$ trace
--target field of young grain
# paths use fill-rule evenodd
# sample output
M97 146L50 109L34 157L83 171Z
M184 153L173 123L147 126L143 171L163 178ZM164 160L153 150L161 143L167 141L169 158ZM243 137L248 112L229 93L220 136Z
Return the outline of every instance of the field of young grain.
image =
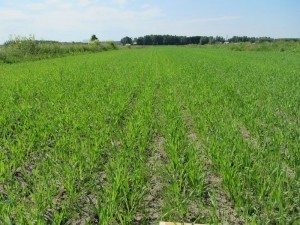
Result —
M114 51L0 66L0 224L7 224L157 224L160 220L219 224L300 224L300 57L299 53L275 52L235 52L224 49L209 49L178 47L149 47L150 48Z

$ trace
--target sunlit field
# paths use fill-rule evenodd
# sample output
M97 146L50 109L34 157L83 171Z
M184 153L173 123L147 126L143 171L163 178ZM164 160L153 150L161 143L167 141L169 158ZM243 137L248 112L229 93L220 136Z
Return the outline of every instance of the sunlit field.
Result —
M139 49L127 49L21 63L0 65L0 224L139 224L143 225L156 224L161 220L218 224L300 224L300 54L296 52L248 51L234 51L224 48L172 47L148 47Z

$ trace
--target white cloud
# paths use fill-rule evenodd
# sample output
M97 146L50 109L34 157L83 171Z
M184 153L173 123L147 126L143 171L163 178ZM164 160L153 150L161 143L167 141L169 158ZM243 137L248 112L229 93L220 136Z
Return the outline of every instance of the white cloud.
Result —
M98 2L97 0L78 0L78 6L81 7L85 7L89 6Z
M128 0L114 0L112 1L120 5L124 5L124 4L128 3Z
M98 20L109 20L112 22L120 22L125 23L129 21L127 20L139 20L155 18L162 16L162 11L158 8L149 8L141 10L133 11L135 10L125 10L117 8L107 7L94 7L87 10L87 13L88 17L91 21Z
M220 17L216 17L206 18L194 19L188 20L184 20L181 22L188 23L199 23L214 22L214 21L219 22L223 21L236 20L240 18L241 17L233 16L222 16Z
M62 10L70 9L75 6L74 2L70 1L52 0L45 0L45 1L37 3L32 3L24 6L26 7L26 8L34 10L43 10L45 9L50 10L51 8L58 9L64 9Z
M0 24L4 22L10 21L23 20L28 18L28 15L19 10L16 10L8 8L0 8Z
M142 4L136 9L132 9L118 5L126 3L126 0L115 0L116 5L100 3L98 0L67 0L63 2L59 0L46 0L40 3L30 4L25 7L32 10L36 10L36 14L18 7L20 9L0 8L0 32L2 35L0 42L4 42L7 38L3 39L3 33L7 37L11 34L18 34L22 35L35 34L37 39L41 38L58 40L63 41L78 41L89 38L92 33L100 34L100 39L113 39L117 40L125 35L138 36L152 33L161 34L193 35L210 34L215 35L211 32L216 28L220 30L223 21L237 20L240 17L232 16L224 16L218 17L189 19L175 20L166 17L160 8L149 5ZM207 25L203 26L204 22Z
M60 0L46 0L45 3L50 5L53 4L59 4L64 3ZM63 1L66 2L68 1Z
M69 1L47 0L37 4L29 4L20 6L15 9L5 8L0 8L0 33L7 37L11 34L22 35L35 34L36 38L54 39L63 41L66 40L80 40L88 38L93 33L101 32L105 39L118 39L122 36L129 35L132 30L138 30L150 21L161 18L163 14L160 8L148 6L138 10L131 9L109 4L108 5L100 4L95 0L85 0ZM0 43L6 40L1 36ZM32 13L32 9L37 12ZM29 9L27 11L23 9Z
M28 9L33 10L42 10L46 8L47 6L47 4L43 3L31 3L33 4L29 4L25 7Z
M206 34L211 34L212 30L216 28L217 22L235 20L239 17L229 16L183 20L179 20L175 21L171 19L166 18L161 9L156 7L152 7L148 5L137 10L133 10L125 9L121 7L103 6L96 4L88 0L81 1L83 8L79 9L72 5L68 5L64 9L64 4L56 5L55 0L48 0L48 6L54 4L56 8L47 9L42 12L34 14L25 14L17 10L8 11L0 9L0 33L6 33L7 37L11 34L20 34L22 35L35 34L37 38L52 39L62 41L69 40L67 41L88 39L92 33L100 34L100 39L113 39L117 40L124 35L138 36L152 33L161 34L193 35ZM4 24L2 12L6 12L6 28L2 26ZM208 26L197 26L204 23ZM25 20L31 21L30 23L22 22ZM80 4L79 0L74 4ZM2 36L0 42L4 42ZM200 32L199 27L203 28ZM16 22L16 18L20 20ZM69 2L64 3L69 4Z

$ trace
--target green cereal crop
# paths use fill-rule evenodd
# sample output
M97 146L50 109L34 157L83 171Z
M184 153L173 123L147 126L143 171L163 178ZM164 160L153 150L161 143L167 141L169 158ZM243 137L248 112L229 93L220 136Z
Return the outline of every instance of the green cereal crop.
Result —
M157 224L160 220L204 223L255 224L300 224L300 66L300 54L291 52L235 51L224 49L189 47L148 47L73 56L0 66L0 224Z

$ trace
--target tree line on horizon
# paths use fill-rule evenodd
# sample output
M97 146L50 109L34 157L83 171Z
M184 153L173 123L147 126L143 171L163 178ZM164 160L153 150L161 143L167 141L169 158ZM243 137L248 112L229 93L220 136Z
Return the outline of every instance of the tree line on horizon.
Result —
M165 35L146 35L142 37L132 38L127 36L121 39L121 43L124 45L128 44L145 45L184 45L195 44L199 45L214 44L233 43L248 42L253 43L260 42L258 43L267 42L272 42L280 39L276 39L269 37L258 37L238 36L234 36L228 39L223 38L225 37L219 36L214 37L212 36L187 36ZM279 40L292 41L298 41L300 40L295 38L287 39L281 39Z

